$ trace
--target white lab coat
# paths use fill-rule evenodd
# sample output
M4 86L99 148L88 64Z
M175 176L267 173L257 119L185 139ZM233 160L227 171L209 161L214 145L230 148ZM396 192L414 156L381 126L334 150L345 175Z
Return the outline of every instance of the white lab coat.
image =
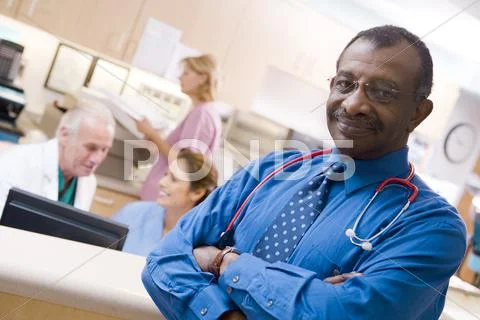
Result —
M10 187L16 187L56 201L58 200L58 189L59 185L58 180L59 156L58 139L53 139L43 143L22 145L12 147L0 154L0 216L1 218ZM74 206L80 209L88 211L91 205L96 188L96 179L93 174L86 177L79 177L77 183Z

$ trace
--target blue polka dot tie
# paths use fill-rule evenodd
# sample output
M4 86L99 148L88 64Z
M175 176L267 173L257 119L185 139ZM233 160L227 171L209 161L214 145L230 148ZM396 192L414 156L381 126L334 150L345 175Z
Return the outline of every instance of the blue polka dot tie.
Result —
M332 180L328 177L335 172L343 172L344 168L341 163L335 163L326 170L309 181L305 187L298 191L287 203L278 216L265 232L255 247L252 254L269 262L286 261L291 254L295 249L298 243L316 219L322 210L327 199L329 183Z

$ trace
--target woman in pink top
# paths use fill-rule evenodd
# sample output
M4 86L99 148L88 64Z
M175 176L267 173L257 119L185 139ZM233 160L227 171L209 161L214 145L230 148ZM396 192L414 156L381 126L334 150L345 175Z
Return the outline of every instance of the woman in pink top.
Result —
M165 173L168 167L168 158L173 146L175 146L174 150L179 151L180 149L189 148L202 153L212 160L214 154L218 148L221 131L221 121L220 116L215 106L214 98L216 87L216 64L214 58L210 55L204 55L197 57L192 57L186 58L182 61L184 69L182 74L179 79L182 91L190 97L192 101L192 109L185 118L169 135L166 139L162 138L151 125L147 119L137 122L137 129L144 134L145 138L150 140L157 145L159 153L159 159L150 172L140 192L140 196L142 200L154 200L158 197L159 181Z

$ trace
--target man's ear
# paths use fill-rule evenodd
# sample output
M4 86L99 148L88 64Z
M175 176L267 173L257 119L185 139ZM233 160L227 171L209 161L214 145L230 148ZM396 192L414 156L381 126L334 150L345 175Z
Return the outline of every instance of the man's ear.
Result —
M59 144L62 146L66 146L69 138L70 136L70 134L69 130L65 127L61 127L59 130L58 141L59 139Z
M416 108L416 109L409 123L408 130L409 132L413 132L413 131L421 122L427 118L432 111L433 109L433 103L432 101L428 99L424 99Z

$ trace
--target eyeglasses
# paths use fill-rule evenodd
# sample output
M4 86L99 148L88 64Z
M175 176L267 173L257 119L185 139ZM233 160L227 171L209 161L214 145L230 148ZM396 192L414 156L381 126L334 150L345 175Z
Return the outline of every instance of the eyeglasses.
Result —
M415 101L420 101L424 99L425 95L417 92L411 93L402 92L391 85L388 81L382 80L373 80L362 84L358 81L351 80L345 77L338 77L336 76L329 79L331 82L331 89L337 94L348 95L352 93L362 85L368 98L373 102L383 104L387 104L397 99L402 95L410 95L415 97Z

